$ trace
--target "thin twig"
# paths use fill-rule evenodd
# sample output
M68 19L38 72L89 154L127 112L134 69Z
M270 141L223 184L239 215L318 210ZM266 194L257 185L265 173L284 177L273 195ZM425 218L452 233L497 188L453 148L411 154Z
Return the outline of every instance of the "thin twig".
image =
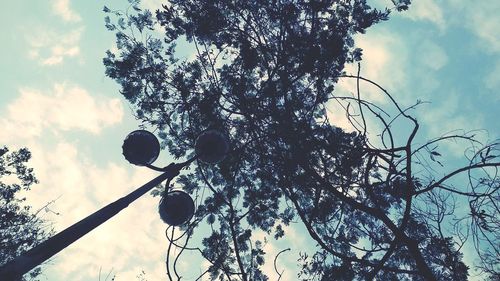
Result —
M275 256L274 261L274 268L276 272L279 276L278 281L280 280L284 271L283 269L281 273L277 270L277 267L276 262L279 255L286 251L292 250L289 248L282 250Z

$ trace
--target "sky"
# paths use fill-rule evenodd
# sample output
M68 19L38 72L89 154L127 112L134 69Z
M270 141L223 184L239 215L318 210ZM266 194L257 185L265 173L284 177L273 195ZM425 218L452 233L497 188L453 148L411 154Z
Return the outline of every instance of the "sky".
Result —
M33 153L31 164L40 182L26 196L35 210L49 204L43 216L51 222L56 231L62 230L92 212L126 194L155 176L155 172L128 164L121 155L121 147L124 137L139 126L128 104L121 96L117 85L105 76L102 61L106 50L115 48L114 35L104 27L103 5L116 9L124 9L127 5L126 0L84 1L57 0L43 1L24 1L7 1L0 12L0 27L2 38L0 57L0 144L14 149L27 146ZM490 140L499 138L500 78L500 2L495 0L469 1L459 0L415 1L408 12L393 14L390 20L370 28L366 35L356 36L356 44L364 50L361 74L383 86L404 105L409 106L419 99L427 102L412 112L423 126L418 138L428 139L456 129L470 130L482 129L481 139ZM117 280L134 280L143 270L148 280L164 280L166 246L165 227L156 213L158 198L146 195L115 217L55 256L46 265L41 280L104 280L115 274ZM290 240L266 245L268 264L265 268L272 280L278 278L272 266L273 255L288 246L293 250L282 254L277 265L285 270L281 280L294 280L297 270L294 265L299 253L310 245L301 226L295 226L286 230ZM186 280L192 280L206 265L193 256L180 262L180 268L186 271ZM442 147L448 160L454 162L463 158L463 147L452 143ZM328 114L339 126L348 127L343 115L332 103ZM375 89L363 84L363 94L382 104L386 102ZM345 79L339 82L338 91L354 92L355 81ZM144 8L156 9L162 1L148 0L141 4ZM157 163L161 167L172 160L164 150ZM391 1L375 0L377 6L389 5ZM464 248L465 260L473 261L472 256ZM357 66L347 66L348 72L355 74Z

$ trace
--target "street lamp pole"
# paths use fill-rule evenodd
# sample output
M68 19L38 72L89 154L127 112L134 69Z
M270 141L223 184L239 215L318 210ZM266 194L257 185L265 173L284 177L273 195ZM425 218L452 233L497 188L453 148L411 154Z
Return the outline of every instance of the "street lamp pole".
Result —
M127 136L122 147L124 156L130 163L141 166L145 166L154 170L162 172L160 175L123 197L111 203L69 227L0 267L0 281L18 281L25 274L111 218L127 207L133 202L156 186L167 180L165 196L160 204L160 215L165 222L175 226L182 224L189 220L193 214L194 205L189 195L179 191L169 197L168 190L170 181L179 174L180 170L188 165L196 159L209 164L215 164L222 160L228 152L228 141L222 134L214 130L205 131L197 138L195 146L195 156L183 163L173 163L163 168L156 167L150 164L157 159L161 145L153 134L144 130L137 130ZM169 208L166 204L174 204ZM185 203L189 206L180 206Z
M195 157L183 163L177 164L173 163L166 167L163 173L125 196L111 203L83 219L69 227L11 261L0 268L0 279L5 281L18 280L24 274L36 267L71 244L105 222L125 208L131 203L165 180L169 181L179 174L180 169L188 165L196 158Z

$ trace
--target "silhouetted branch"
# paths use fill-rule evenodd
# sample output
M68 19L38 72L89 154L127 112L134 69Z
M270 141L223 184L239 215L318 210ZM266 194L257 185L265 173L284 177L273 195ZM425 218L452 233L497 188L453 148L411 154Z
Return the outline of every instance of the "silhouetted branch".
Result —
M360 84L359 86L360 78L361 65L358 61L358 65L356 84L356 89L357 93L358 105L360 112L361 117L363 122L363 137L366 137L367 129L367 127L362 105L361 101L360 92Z
M500 162L496 163L488 163L476 164L469 166L460 168L448 174L437 181L431 184L425 188L417 191L414 193L417 195L427 192L437 187L441 188L448 191L456 193L461 195L472 196L479 196L474 194L462 192L455 190L450 189L443 186L442 185L444 182L455 176L459 174L470 170L488 167L500 167Z
M279 257L279 255L286 251L292 250L289 248L286 249L282 250L276 254L276 255L273 262L275 271L279 276L278 281L280 280L284 271L284 270L280 273L277 268L276 262L278 257Z
M166 264L166 269L167 275L170 281L172 281L173 280L170 272L170 256L171 248L173 244L171 240L169 240L169 244L167 249ZM171 235L172 239L173 239L175 227L172 227ZM168 235L167 232L166 234Z

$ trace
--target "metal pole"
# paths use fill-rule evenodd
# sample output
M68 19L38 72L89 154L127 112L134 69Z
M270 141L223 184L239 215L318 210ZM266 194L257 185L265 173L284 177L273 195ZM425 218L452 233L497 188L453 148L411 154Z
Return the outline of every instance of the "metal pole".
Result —
M172 163L164 169L164 173L153 179L129 194L104 207L78 222L69 227L2 266L0 269L0 280L5 281L12 281L19 280L26 273L62 250L83 236L112 217L125 208L131 203L165 180L170 180L179 174L180 169L192 162L194 158L183 163L177 164Z

